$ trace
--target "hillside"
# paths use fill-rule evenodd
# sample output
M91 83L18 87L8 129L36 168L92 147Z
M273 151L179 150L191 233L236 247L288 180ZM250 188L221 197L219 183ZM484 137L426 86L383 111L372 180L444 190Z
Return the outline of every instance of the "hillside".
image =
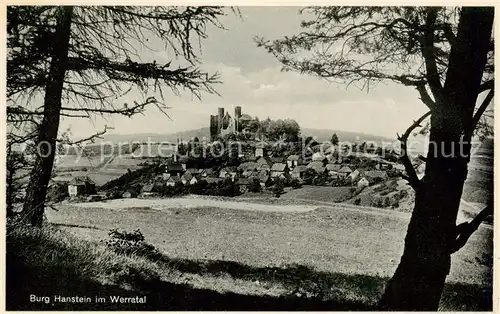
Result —
M202 128L189 130L168 134L149 133L129 134L111 134L105 135L103 141L122 142L129 142L136 141L145 142L149 139L153 142L169 141L174 143L178 138L185 139L190 139L197 136L201 140L205 138L209 139L209 127L204 127ZM315 137L319 141L326 141L330 139L333 133L337 134L340 141L347 141L351 142L360 141L395 141L392 139L380 136L354 132L324 129L302 128L302 135Z

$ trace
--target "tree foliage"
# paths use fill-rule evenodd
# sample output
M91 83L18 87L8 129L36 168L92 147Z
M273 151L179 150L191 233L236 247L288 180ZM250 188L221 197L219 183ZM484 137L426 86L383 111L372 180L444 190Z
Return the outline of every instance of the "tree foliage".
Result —
M24 210L26 215L30 215L32 224L39 225L42 221L44 204L55 155L55 150L61 118L90 118L95 114L101 115L120 114L128 117L144 112L147 106L155 106L167 116L164 92L170 91L177 95L185 91L199 98L203 92L214 93L213 84L218 82L218 73L210 74L199 68L198 48L206 37L207 25L223 28L217 19L225 14L221 7L111 6L40 6L34 7L12 6L7 9L7 45L8 49L7 68L7 119L10 124L10 140L20 143L32 141L35 145L46 143L40 154L36 156L28 187ZM132 104L120 104L116 101L133 89L138 90L142 99L134 100ZM163 46L164 54L159 61L141 58L147 50L154 53L159 45ZM77 142L92 140L107 131L106 126L104 130ZM43 96L43 106L37 105Z
M212 85L218 82L218 73L210 74L200 69L197 46L206 37L205 28L210 25L223 28L217 19L225 14L221 7L139 7L113 6L79 6L75 7L62 7L70 11L71 28L68 57L65 67L66 73L63 86L61 116L69 118L90 118L94 114L104 115L117 114L128 116L143 112L148 105L156 105L160 111L166 113L167 106L149 94L158 92L162 97L167 88L177 94L185 89L199 98L202 92L214 92ZM45 43L55 41L57 20L61 7L49 6L9 6L7 12L7 74L8 122L39 125L43 111L34 101L44 93L47 83L51 80L50 65L56 46ZM130 104L116 103L117 98L125 95L135 87L141 92L143 99ZM145 51L153 52L162 44L165 51L163 59L143 61L140 56ZM33 139L36 135L36 131L29 134Z
M494 94L494 39L492 32L494 9L489 7L309 7L299 11L307 16L298 34L275 40L256 38L256 42L280 61L284 70L314 75L329 81L353 85L368 90L382 81L389 81L414 88L429 111L414 121L406 131L397 137L402 145L400 159L406 170L406 178L416 192L415 205L405 240L404 252L394 275L388 283L379 305L384 310L437 310L451 262L451 254L463 246L480 221L493 206L488 205L477 217L463 226L455 226L471 151L473 135L479 127L483 136L491 135L491 128L484 131L484 124L488 125L488 110ZM407 140L416 129L423 126L429 132L429 141L424 178L419 178L408 155Z

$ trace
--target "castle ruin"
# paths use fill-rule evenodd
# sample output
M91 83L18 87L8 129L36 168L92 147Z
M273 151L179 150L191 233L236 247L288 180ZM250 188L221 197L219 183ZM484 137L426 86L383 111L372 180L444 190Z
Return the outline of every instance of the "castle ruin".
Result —
M240 119L242 115L242 111L241 106L236 106L234 110L234 118L231 117L228 112L225 112L224 108L218 108L218 115L210 115L210 137L211 141L213 141L220 137L222 137L227 134L234 133L236 134L242 131L240 123Z

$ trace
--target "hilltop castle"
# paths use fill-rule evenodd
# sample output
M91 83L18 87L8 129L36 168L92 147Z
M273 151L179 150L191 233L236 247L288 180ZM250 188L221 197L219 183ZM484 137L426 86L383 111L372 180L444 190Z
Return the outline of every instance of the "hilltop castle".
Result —
M225 112L224 108L218 108L218 115L210 115L210 137L211 141L213 141L220 137L230 133L238 133L242 131L240 120L242 116L242 111L241 106L236 106L234 110L234 119L230 116L228 112Z

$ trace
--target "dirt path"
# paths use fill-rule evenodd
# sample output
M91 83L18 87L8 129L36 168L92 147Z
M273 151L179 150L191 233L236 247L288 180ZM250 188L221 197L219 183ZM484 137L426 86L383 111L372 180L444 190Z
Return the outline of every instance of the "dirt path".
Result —
M320 206L312 205L282 205L260 204L237 201L226 201L214 199L193 197L187 196L189 197L177 198L149 199L116 199L103 202L79 203L71 204L72 206L89 208L117 209L144 208L149 208L157 210L182 209L196 208L199 207L214 207L226 209L251 210L255 211L276 212L308 212L316 209Z

